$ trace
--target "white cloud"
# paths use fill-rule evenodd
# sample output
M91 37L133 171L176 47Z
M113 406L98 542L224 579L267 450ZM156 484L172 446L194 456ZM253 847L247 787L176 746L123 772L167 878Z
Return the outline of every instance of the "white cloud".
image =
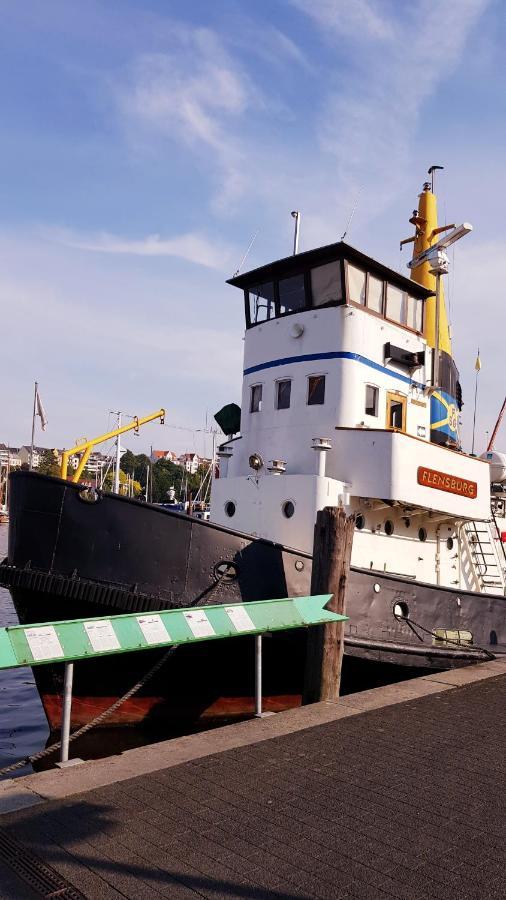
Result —
M134 144L162 139L172 141L176 140L190 147L204 165L217 164L220 174L220 203L225 204L242 191L242 171L244 158L241 143L234 131L236 124L250 108L263 105L260 95L237 61L233 60L216 34L208 29L191 29L181 26L173 29L172 49L164 53L151 53L138 56L125 79L114 84L113 92L121 118Z
M69 446L77 436L99 434L107 429L107 410L116 408L139 416L162 406L167 409L167 423L202 425L206 409L212 412L240 396L243 316L242 295L223 288L223 275L207 270L161 260L155 275L152 260L131 260L111 254L84 254L55 242L43 241L32 233L19 231L15 236L0 234L0 304L8 313L2 335L2 359L5 370L16 373L3 400L3 416L9 430L1 437L15 445L29 440L31 394L34 379L39 381L50 421L44 440L51 446ZM177 435L180 449L187 449L188 433L167 433L155 439L172 447ZM138 452L150 446L142 431Z
M392 38L395 32L395 16L388 20L384 2L382 6L373 0L327 0L314 0L310 3L305 0L291 0L292 4L311 17L328 34L365 39L371 38L383 40Z
M238 252L225 243L212 242L205 235L194 232L170 238L163 238L155 233L140 239L131 239L104 232L92 234L81 234L72 231L59 229L47 229L43 232L51 239L76 249L95 252L150 257L175 257L210 268L225 271L229 270Z

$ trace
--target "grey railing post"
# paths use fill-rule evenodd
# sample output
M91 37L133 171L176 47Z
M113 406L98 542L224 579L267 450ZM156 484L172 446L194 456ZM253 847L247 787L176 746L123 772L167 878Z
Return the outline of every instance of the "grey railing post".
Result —
M60 762L68 762L69 754L69 743L71 716L73 677L74 663L65 663L62 718L61 733L61 753Z
M255 717L262 717L262 635L260 634L255 636Z

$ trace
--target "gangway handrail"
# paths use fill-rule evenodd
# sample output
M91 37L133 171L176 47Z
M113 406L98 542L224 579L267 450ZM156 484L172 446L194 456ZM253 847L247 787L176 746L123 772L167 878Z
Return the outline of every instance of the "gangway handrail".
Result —
M250 635L255 637L255 716L262 717L262 635L266 633L334 622L343 622L349 618L326 609L332 594L304 597L256 601L239 604L224 604L112 616L56 621L0 628L0 669L59 663L65 663L64 687L62 717L61 762L67 763L69 749L74 661L151 649L173 647L182 644Z
M501 537L501 534L495 513L493 508L491 511L496 531L496 539L500 544L505 564L506 564L506 549L503 541Z

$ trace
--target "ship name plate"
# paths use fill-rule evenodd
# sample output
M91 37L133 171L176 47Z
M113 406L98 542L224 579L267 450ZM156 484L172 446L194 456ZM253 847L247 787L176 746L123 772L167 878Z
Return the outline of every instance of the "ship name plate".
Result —
M476 499L478 494L478 487L477 482L464 478L435 470L423 466L419 466L417 472L417 478L418 484L428 487L463 496L472 499Z

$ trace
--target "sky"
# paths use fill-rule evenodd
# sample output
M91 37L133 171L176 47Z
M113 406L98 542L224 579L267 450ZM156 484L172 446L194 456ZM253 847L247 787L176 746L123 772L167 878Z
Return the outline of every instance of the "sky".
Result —
M482 450L505 395L503 262L506 250L503 204L506 193L504 57L506 46L506 9L502 0L303 0L85 0L25 0L21 3L0 0L0 440L15 445L29 442L35 379L49 419L46 433L37 432L36 443L58 448L102 433L112 426L111 410L141 416L165 407L166 426L150 425L123 443L137 453L153 447L209 453L212 416L223 404L241 399L243 310L241 293L226 284L258 231L245 270L291 253L294 208L301 211L301 250L338 240L354 212L346 240L392 267L405 269L409 251L399 254L399 241L413 232L408 220L430 164L445 165L437 184L441 222L471 221L475 231L451 252L452 269L448 284L454 351L464 389L464 444L470 448L477 347L483 364L479 377L476 446Z

